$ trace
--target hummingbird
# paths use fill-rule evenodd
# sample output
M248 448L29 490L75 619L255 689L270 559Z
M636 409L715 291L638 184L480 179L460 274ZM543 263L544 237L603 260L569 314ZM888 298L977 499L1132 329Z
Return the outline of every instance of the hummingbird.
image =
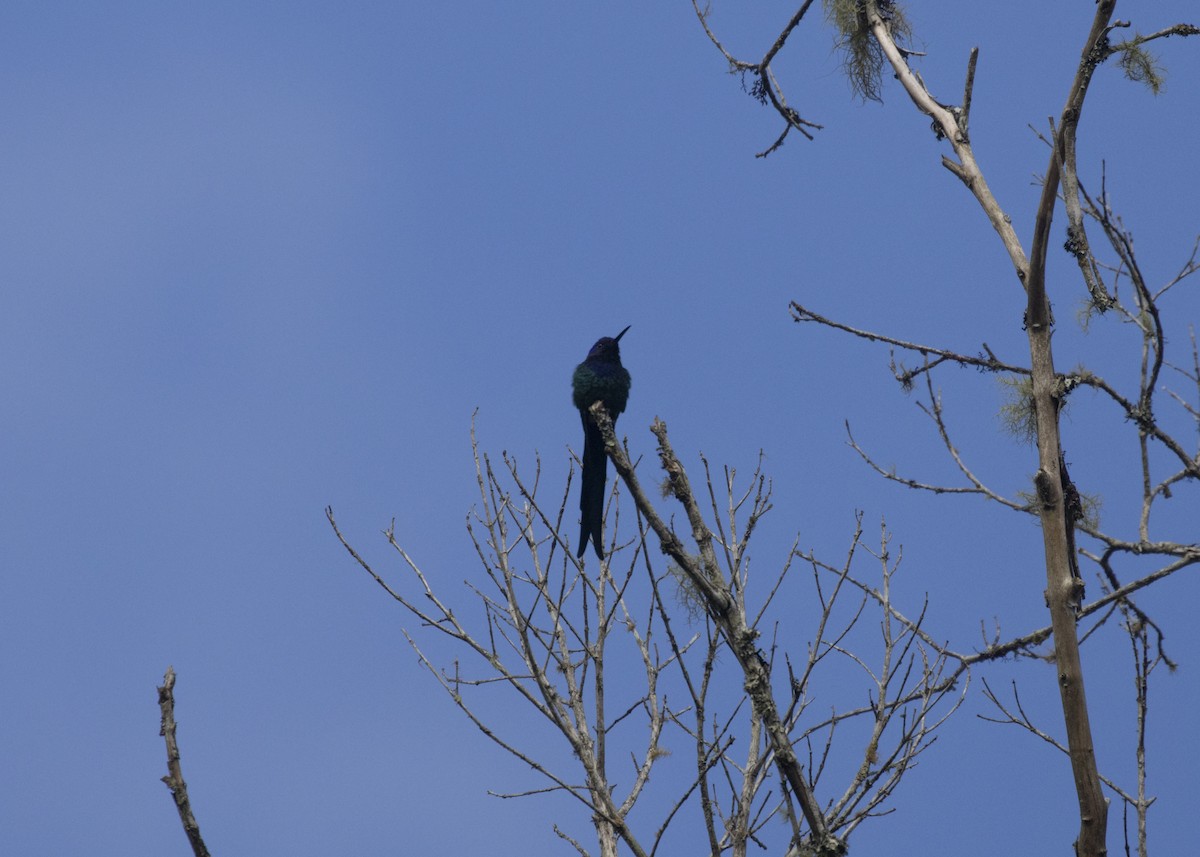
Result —
M587 411L593 403L601 400L615 425L618 416L625 410L631 385L631 376L621 363L618 342L631 326L627 326L615 337L602 337L593 345L584 361L577 366L572 377L573 403L580 413L584 431L580 502L581 527L577 557L583 556L590 538L598 559L603 559L602 524L607 465L603 437Z

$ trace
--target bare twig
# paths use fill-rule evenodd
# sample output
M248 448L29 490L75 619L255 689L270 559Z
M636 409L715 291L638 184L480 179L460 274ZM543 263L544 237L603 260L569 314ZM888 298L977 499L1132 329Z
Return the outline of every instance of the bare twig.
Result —
M783 131L771 146L755 155L762 159L781 147L789 133L794 129L811 141L814 137L810 130L820 130L823 126L802 117L799 112L788 104L786 97L774 74L771 63L809 10L814 0L804 0L762 58L756 62L749 62L738 59L726 48L710 27L708 21L710 9L707 3L702 10L697 0L692 0L693 9L708 38L721 53L733 73L751 73L756 79L749 93L762 104L770 104L785 121Z
M1005 372L1027 376L1030 372L1028 368L1004 362L997 359L985 342L982 346L987 356L975 356L900 339L875 332L859 329L830 319L802 306L798 302L792 301L789 306L794 322L814 322L874 342L883 342L924 356L933 355L963 366L975 367L990 372ZM898 378L903 382L907 380L910 384L913 376Z
M168 667L164 677L164 683L158 690L161 719L160 735L165 739L167 752L168 774L161 779L171 792L186 835L196 857L208 857L209 852L201 836L198 824L192 810L186 784L182 774L180 754L176 738L176 730L177 726L174 715L174 700L173 693L176 677L173 667Z

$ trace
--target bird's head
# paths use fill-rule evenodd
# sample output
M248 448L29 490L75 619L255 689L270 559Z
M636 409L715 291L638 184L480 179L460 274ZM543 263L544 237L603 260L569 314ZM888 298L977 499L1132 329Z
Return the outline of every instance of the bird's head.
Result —
M587 357L587 361L614 362L620 363L619 339L630 329L631 325L625 328L615 337L602 337L592 347Z

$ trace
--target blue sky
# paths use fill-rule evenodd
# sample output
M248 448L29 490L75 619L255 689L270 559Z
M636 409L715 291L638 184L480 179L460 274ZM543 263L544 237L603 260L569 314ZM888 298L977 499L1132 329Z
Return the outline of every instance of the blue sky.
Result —
M815 12L776 64L793 104L827 129L756 160L780 131L776 118L745 95L686 4L464 3L8 4L0 12L0 398L0 618L0 848L18 855L186 853L167 790L154 687L173 663L185 771L207 843L218 854L559 853L553 821L587 827L574 806L552 798L502 802L485 794L531 786L530 775L471 728L417 664L400 631L412 623L351 564L322 517L327 504L364 555L400 575L379 533L394 518L399 539L450 598L469 599L461 581L481 574L463 524L476 498L468 432L474 411L483 449L543 460L545 483L560 486L581 432L569 396L569 373L595 339L632 325L621 346L635 386L620 427L635 451L651 457L650 420L661 416L689 467L705 456L749 473L761 448L776 495L754 562L774 570L794 538L832 560L842 555L859 508L872 528L884 516L906 553L902 593L915 606L928 591L934 633L970 649L995 616L1010 637L1045 624L1040 538L1033 523L977 501L915 495L874 477L845 444L844 419L880 460L930 482L955 477L926 419L889 376L886 350L788 320L789 299L856 326L974 353L985 340L1002 358L1024 363L1023 299L1001 247L967 192L938 162L946 149L889 79L883 105L855 103ZM970 9L938 1L911 6L925 80L942 101L957 102L970 46L981 46L971 135L984 171L1027 246L1046 152L1027 127L1059 113L1094 4L1000 4ZM898 812L855 833L856 850L888 844L950 854L967 842L983 854L1064 852L1078 827L1067 763L1026 735L978 720L987 707L975 692L895 799ZM1170 76L1157 99L1107 67L1097 77L1081 129L1080 163L1092 188L1106 160L1109 189L1153 282L1165 282L1183 263L1200 228L1198 44L1172 39L1158 46ZM1153 685L1150 752L1151 847L1176 852L1191 841L1200 643L1191 609L1199 587L1185 571L1144 596L1182 669ZM1079 397L1063 423L1074 479L1105 498L1105 523L1132 538L1133 434L1099 399ZM1001 394L992 378L948 369L936 378L963 454L1002 492L1025 489L1035 456L997 425ZM1069 321L1083 293L1069 257L1057 252L1050 267L1060 369L1084 362L1128 384L1138 345L1127 328L1106 322L1085 336ZM1115 633L1084 652L1103 769L1130 783L1128 645ZM790 12L716 3L712 23L738 55L761 56ZM999 688L1016 677L1025 700L1060 734L1052 673L1026 663L982 672ZM1162 536L1195 541L1197 492L1183 489L1160 520ZM1189 18L1189 2L1117 7L1144 32ZM1195 280L1169 299L1173 347L1200 316ZM520 718L520 706L499 700L498 717Z

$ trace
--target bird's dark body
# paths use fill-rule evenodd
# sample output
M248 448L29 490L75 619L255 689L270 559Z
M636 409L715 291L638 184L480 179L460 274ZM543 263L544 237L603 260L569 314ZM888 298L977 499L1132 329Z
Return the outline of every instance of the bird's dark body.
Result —
M580 413L585 435L584 444L580 499L581 529L577 556L582 556L590 540L598 557L603 558L602 525L607 462L602 436L587 411L595 401L602 401L613 421L625 410L631 385L631 377L621 364L618 341L629 328L614 337L603 337L595 343L584 362L577 366L572 378L573 402Z

